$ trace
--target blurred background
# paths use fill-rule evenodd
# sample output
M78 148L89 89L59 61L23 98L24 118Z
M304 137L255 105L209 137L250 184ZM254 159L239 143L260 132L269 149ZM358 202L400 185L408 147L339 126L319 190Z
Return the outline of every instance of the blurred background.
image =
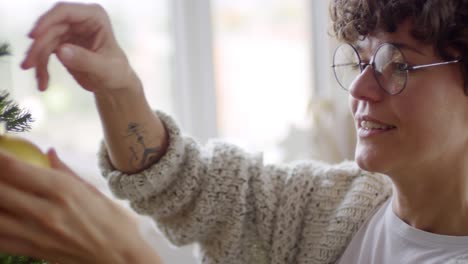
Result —
M354 131L347 107L347 94L336 85L330 68L332 54L336 43L330 36L330 24L328 16L328 0L142 0L138 1L118 0L81 1L99 3L108 11L118 40L143 82L146 94L153 108L162 110L172 115L186 133L205 143L209 138L220 138L241 146L251 152L263 152L265 163L286 162L299 159L318 159L333 163L353 158L354 142ZM30 43L26 36L39 16L59 1L52 0L25 0L5 1L0 2L0 41L11 44L13 55L0 60L0 89L6 89L21 106L30 110L35 120L32 131L22 134L44 149L54 146L62 158L85 179L109 195L108 189L98 170L96 154L102 135L99 119L92 95L79 87L54 57L49 66L51 77L49 88L44 94L37 91L33 71L21 71L19 66ZM193 245L176 250L163 238L148 219L140 217L144 234L161 255L165 263L196 263Z

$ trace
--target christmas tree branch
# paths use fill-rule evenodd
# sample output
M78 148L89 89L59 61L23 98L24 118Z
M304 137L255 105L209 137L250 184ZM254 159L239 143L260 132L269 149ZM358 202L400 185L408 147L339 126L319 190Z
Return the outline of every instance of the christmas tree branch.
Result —
M22 132L26 131L30 129L30 125L33 120L30 113L27 111L20 109L17 104L12 101L8 99L9 93L5 91L0 91L0 122L6 122L7 131L12 132ZM0 57L9 55L11 54L9 44L0 44Z
M7 92L3 91L4 92L0 92L0 122L6 122L7 131L12 132L23 132L28 130L32 127L30 125L33 121L31 114L27 111L19 108L18 105L11 100L8 99L9 95Z

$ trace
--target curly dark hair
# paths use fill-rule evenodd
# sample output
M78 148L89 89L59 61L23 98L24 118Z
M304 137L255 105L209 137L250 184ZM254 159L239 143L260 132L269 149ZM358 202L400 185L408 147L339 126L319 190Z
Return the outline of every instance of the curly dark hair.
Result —
M395 32L399 24L407 19L411 19L413 23L412 37L422 42L434 44L436 50L441 57L447 60L454 59L448 52L449 48L456 50L459 54L462 60L460 64L462 73L464 78L464 86L465 94L468 95L468 0L331 0L330 9L330 13L333 24L333 29L335 37L340 41L353 43L377 31L382 30L388 32Z

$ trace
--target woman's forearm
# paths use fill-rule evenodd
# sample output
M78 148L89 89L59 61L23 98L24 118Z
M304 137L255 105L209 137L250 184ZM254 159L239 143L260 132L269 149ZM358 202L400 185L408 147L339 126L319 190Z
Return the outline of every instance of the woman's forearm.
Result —
M127 89L120 89L110 92L100 93L96 93L95 97L103 128L105 140L111 161L115 168L126 173L133 173L138 172L154 164L165 152L167 147L168 137L163 124L150 107L145 97L141 83L137 77L135 77L134 86Z

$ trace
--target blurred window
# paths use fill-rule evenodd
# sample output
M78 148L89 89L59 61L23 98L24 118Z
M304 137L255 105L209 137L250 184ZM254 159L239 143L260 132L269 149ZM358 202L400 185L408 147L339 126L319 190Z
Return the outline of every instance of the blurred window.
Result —
M291 125L303 123L306 116L307 105L311 95L310 38L308 1L304 0L257 0L214 0L212 6L213 12L216 89L218 107L217 118L219 135L251 150L264 152L266 161L281 161L282 154L278 144L287 134Z

